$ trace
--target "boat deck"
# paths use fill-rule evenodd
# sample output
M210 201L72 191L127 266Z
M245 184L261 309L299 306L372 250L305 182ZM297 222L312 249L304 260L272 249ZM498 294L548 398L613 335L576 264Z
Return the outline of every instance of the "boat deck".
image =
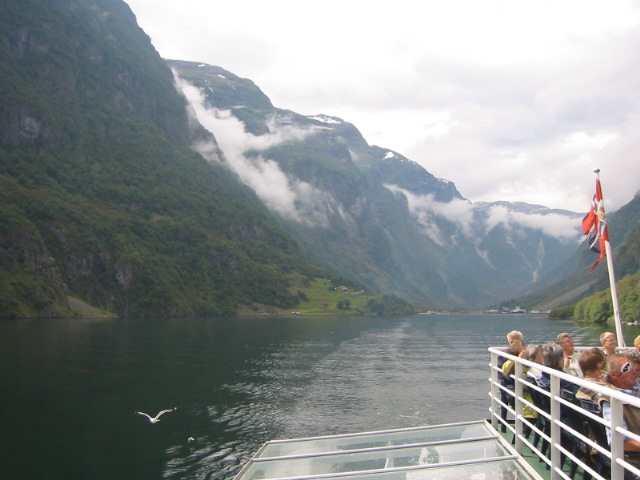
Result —
M551 479L552 477L550 466L541 459L539 455L525 444L524 444L520 454L522 458L529 466L535 470L539 477L546 479ZM578 479L589 478L589 474L587 471L586 478L584 469L578 467L575 473L571 476L571 464L568 460L561 467L565 478L573 478ZM510 431L500 433L504 440L513 445L514 439L514 434Z
M465 478L489 480L520 479L540 480L544 478L486 421L462 423L362 433L267 442L237 476L236 480L280 479L295 480L330 478L335 479L426 480Z

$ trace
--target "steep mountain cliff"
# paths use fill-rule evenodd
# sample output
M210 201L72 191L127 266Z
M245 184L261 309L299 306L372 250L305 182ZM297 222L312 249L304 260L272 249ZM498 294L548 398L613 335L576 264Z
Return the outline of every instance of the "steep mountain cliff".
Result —
M576 250L581 215L537 206L501 202L473 204L463 198L451 182L436 178L419 165L396 152L368 144L355 127L341 119L325 115L305 116L275 107L256 85L219 67L183 61L168 61L182 81L182 87L198 119L216 138L226 158L221 162L215 157L212 161L226 165L251 187L313 260L335 272L352 277L372 288L392 292L427 308L480 307L516 295L544 276ZM206 155L206 143L199 148Z
M217 152L214 138L188 119L185 99L176 89L171 71L153 48L128 6L120 0L10 0L0 3L0 259L0 316L33 315L64 315L83 302L120 315L152 315L232 314L239 304L263 303L288 307L295 302L287 288L287 276L294 271L302 275L315 271L300 255L298 246L275 224L265 206L225 168L207 162L189 147L195 140L207 138L211 155Z

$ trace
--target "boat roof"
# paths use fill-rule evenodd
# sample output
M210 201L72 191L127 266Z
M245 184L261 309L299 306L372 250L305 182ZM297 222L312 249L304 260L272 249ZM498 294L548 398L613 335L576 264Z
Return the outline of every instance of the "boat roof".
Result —
M265 443L238 474L234 480L300 480L329 478L333 479L378 480L429 480L457 478L467 478L475 480L532 479L542 479L502 436L486 421L460 423L317 437L270 441Z

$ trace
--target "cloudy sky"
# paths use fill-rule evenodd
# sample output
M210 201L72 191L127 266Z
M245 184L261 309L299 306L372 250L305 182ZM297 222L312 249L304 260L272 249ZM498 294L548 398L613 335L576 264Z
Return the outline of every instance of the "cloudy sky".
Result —
M594 168L600 168L607 211L613 211L632 199L640 185L640 2L617 0L463 0L431 1L325 0L316 3L299 0L126 0L159 53L166 58L196 61L216 65L255 82L277 107L308 115L321 113L339 117L355 125L369 143L394 150L417 162L434 175L454 182L463 196L472 201L523 201L582 212L588 209L595 182Z

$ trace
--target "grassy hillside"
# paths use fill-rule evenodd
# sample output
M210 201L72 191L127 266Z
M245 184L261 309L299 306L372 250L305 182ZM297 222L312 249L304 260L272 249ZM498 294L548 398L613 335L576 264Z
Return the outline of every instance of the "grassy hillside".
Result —
M315 278L311 280L305 277L296 277L288 291L300 301L294 308L280 308L272 306L263 306L255 305L240 309L240 315L334 315L393 314L409 314L414 313L413 307L399 298L392 295L373 294L364 290L360 286L342 285L340 281L323 278Z

